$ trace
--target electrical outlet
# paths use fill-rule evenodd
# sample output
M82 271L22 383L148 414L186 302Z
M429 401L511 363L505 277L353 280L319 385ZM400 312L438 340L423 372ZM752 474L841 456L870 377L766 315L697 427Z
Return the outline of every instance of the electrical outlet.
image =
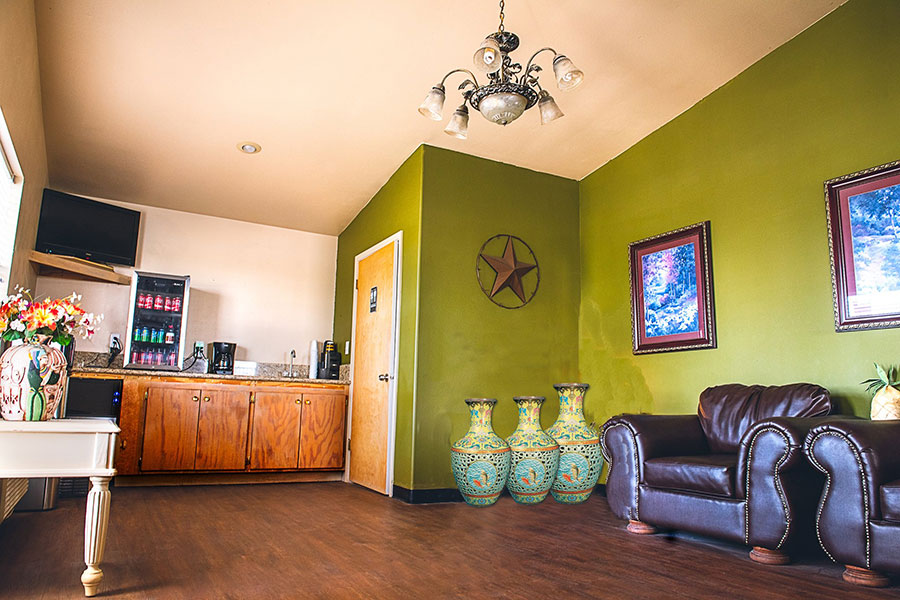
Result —
M121 349L123 347L121 343L121 338L120 334L116 333L111 333L109 340L109 348L117 348Z

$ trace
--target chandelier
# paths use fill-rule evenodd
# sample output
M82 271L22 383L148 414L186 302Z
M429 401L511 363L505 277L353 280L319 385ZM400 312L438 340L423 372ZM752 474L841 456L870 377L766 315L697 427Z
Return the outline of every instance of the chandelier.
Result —
M417 110L424 116L437 121L442 120L442 111L445 98L445 82L454 73L464 73L470 75L459 86L464 102L455 110L444 132L459 139L467 139L468 115L467 102L490 121L502 125L509 124L534 105L538 105L542 125L564 116L553 98L539 83L538 79L542 68L533 61L542 52L553 52L552 66L558 89L568 91L581 83L584 76L582 71L576 68L570 59L549 47L542 48L534 53L528 61L524 69L510 57L510 53L519 47L519 39L517 35L504 29L504 12L505 2L500 0L499 29L486 37L474 55L473 60L476 70L486 75L489 81L481 86L472 72L466 69L455 69L446 74L441 82L433 87Z

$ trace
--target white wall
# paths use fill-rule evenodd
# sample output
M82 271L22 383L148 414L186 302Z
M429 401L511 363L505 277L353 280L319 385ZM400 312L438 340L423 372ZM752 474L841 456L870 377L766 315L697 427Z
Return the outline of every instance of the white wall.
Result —
M331 339L333 320L337 237L101 199L107 202L142 212L141 231L136 268L142 271L191 276L191 284L186 349L196 340L237 342L237 359L261 362L288 362L289 351L296 348L298 363L307 363L310 339ZM76 348L82 351L107 352L110 333L121 333L124 341L130 292L129 286L71 280L41 276L37 278L36 296L63 296L75 291L83 295L82 307L87 311L104 314L104 319L92 341L78 340ZM117 272L130 273L132 269L116 267Z

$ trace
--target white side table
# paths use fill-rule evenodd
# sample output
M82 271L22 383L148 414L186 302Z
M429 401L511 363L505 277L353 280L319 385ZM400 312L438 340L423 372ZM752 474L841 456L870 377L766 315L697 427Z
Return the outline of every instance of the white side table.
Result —
M89 418L85 419L64 419L34 422L0 420L0 478L86 477L90 477L92 486L87 498L84 545L84 558L87 567L80 578L87 597L96 595L103 576L100 566L106 541L110 499L109 482L116 472L113 466L115 442L119 429L112 418Z

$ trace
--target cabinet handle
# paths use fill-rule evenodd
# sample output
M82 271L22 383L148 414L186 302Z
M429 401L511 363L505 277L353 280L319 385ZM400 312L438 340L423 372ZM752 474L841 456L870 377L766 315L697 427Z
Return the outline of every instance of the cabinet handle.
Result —
M208 397L204 397L204 402L210 402L210 398Z
M120 442L120 449L125 449L126 447L126 441L123 437Z
M300 403L301 405L301 400L296 398L295 403L299 405Z
M305 399L305 404L308 405L312 402L311 401L307 399L306 401Z
M192 399L194 402L198 402L199 401L199 397L197 396L193 396Z

